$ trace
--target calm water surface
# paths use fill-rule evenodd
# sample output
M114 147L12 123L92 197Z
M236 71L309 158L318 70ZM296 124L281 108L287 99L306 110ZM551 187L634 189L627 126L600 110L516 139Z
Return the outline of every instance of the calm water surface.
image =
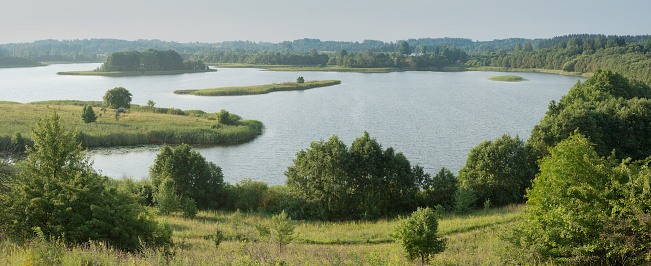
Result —
M233 184L245 177L266 182L272 185L285 183L284 172L301 149L308 148L311 142L337 135L348 146L366 130L386 148L391 147L404 153L412 163L423 166L427 172L434 173L444 166L455 172L462 167L471 148L486 140L496 139L503 134L517 135L526 140L532 128L544 115L550 100L559 100L579 78L541 73L518 73L530 81L513 83L490 81L489 77L507 74L494 72L402 72L377 74L322 72L274 72L255 69L221 69L217 72L161 76L127 77L101 77L61 76L54 73L61 71L94 69L101 64L71 64L31 68L0 69L0 100L23 102L70 99L79 100L101 100L106 90L119 86L127 88L133 95L133 103L143 105L151 99L159 106L215 112L225 109L246 119L261 120L265 126L264 134L246 144L211 147L195 147L207 159L222 167L227 182ZM95 166L102 174L117 178L124 177L145 178L158 150L159 146L145 146L94 150L90 151ZM300 75L307 80L338 79L342 81L340 85L303 91L279 92L264 95L219 97L204 97L172 94L174 90L277 83L295 80Z

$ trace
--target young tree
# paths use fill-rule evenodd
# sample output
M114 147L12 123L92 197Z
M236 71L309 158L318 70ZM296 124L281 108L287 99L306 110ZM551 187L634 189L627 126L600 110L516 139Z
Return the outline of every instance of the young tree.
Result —
M193 199L200 208L216 208L219 204L223 189L223 175L220 167L211 162L207 162L203 156L186 144L182 144L173 149L169 145L164 145L155 160L154 164L150 168L150 175L152 183L157 190L161 190L164 179L168 177L172 179L176 194L182 198L188 197Z
M122 87L118 87L111 89L106 92L103 98L103 104L110 108L130 108L130 103L132 100L132 95L129 91Z
M86 105L84 105L81 115L82 120L86 123L96 122L97 118L97 116L94 112L92 106Z
M401 220L399 224L395 227L392 235L403 248L409 260L414 260L420 258L423 265L428 262L430 256L444 251L446 246L446 240L437 236L438 222L436 213L430 208L419 208L406 219Z
M479 203L483 203L488 199L497 206L524 201L525 190L529 187L536 172L536 153L521 140L517 136L513 138L505 134L500 138L493 141L485 141L470 151L465 166L459 170L459 178L460 186L472 190L476 195Z
M148 107L153 109L155 105L155 102L154 101L150 99L149 101L148 99L147 105Z
M233 123L233 122L230 117L230 113L227 111L223 109L217 114L218 118L218 122L221 124L229 125Z
M304 78L301 76L300 75L297 79L296 83L300 84L305 82Z
M270 230L272 241L276 242L278 246L280 254L283 250L283 247L290 243L293 239L295 225L291 218L287 216L284 210L279 214L272 216L272 220Z
M7 228L17 239L25 239L34 235L33 228L40 228L45 236L62 239L67 243L83 243L89 240L105 241L114 247L125 250L134 250L140 247L142 242L156 246L171 244L171 229L158 223L147 211L136 202L132 195L121 193L114 189L106 189L106 178L95 173L76 136L77 130L69 130L63 126L60 118L56 113L38 122L32 130L34 148L28 148L28 159L21 164L21 171L16 185L12 187L11 195L1 202L0 227Z

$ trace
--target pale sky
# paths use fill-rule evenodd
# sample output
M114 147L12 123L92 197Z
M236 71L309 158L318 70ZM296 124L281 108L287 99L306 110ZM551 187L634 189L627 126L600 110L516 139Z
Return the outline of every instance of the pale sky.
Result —
M279 42L304 38L316 38L325 41L362 41L366 39L392 41L414 38L456 37L482 41L515 37L524 38L548 38L569 34L644 35L651 34L651 0L549 0L545 1L507 0L452 0L446 1L430 0L394 1L330 0L326 1L292 0L110 0L103 1L85 0L8 0L0 5L0 43L27 42L46 39L68 40L72 39L111 38L128 40L147 39L182 42L217 42L242 40L272 42Z

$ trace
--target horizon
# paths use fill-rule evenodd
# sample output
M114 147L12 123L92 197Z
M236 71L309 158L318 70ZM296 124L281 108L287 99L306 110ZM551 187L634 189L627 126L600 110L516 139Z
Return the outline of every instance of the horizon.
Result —
M4 5L5 9L12 11L0 17L0 44L25 43L51 39L58 40L113 39L132 41L139 40L157 40L182 43L219 43L227 41L244 41L276 43L306 38L327 41L360 42L367 40L376 40L386 42L424 38L462 38L474 41L488 41L514 38L543 39L580 33L624 36L650 35L647 25L651 25L651 17L644 13L651 7L651 3L632 0L611 1L605 0L593 1L588 4L577 0L569 1L551 0L544 4L510 0L502 0L490 3L477 0L455 1L434 1L416 0L407 5L384 0L369 2L358 0L333 0L327 4L308 1L288 0L276 3L252 0L228 2L223 1L193 0L180 3L169 0L154 1L148 0L137 1L115 0L109 5L99 3L75 0L65 0L54 2L41 0L11 2Z

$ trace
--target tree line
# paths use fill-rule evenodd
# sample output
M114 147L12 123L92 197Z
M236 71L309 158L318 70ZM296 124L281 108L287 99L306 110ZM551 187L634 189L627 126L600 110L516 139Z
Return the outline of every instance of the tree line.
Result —
M182 70L200 70L207 69L207 67L203 62L195 60L189 60L183 61L182 57L175 51L171 50L160 50L150 49L143 52L134 51L122 52L116 52L109 55L105 63L96 70L101 72L122 71L159 71Z

